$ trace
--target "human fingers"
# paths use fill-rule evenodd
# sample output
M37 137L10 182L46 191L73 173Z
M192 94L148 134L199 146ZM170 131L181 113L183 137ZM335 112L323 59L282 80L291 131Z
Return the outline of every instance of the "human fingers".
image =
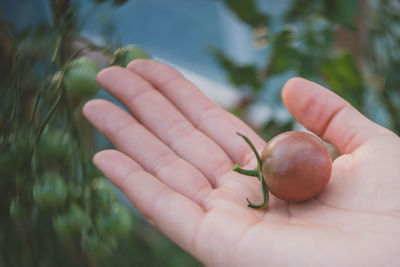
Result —
M299 123L300 123L308 129L334 145L341 153L352 153L355 149L368 140L374 137L382 135L394 135L392 132L383 127L376 124L367 118L343 99L332 92L313 82L300 78L293 78L286 83L282 91L282 98L285 105Z
M198 203L202 203L205 197L212 189L207 179L199 171L186 161L181 158L134 119L125 111L113 104L105 100L97 100L89 101L83 108L83 112L87 119L101 132L122 152L130 157L144 168L145 170L165 183L174 190L183 195Z
M176 70L164 64L151 60L146 60L140 59L130 63L127 68L141 76L148 81L177 107L192 123L196 127L215 141L219 145L220 145L235 164L246 165L254 156L247 144L241 138L236 135L237 131L247 136L254 144L257 149L262 149L265 143L258 135L239 119L230 113L224 110L212 101L199 90L196 86L186 79Z
M94 156L94 163L124 194L139 211L142 215L155 225L181 247L189 252L193 250L192 242L193 236L204 214L203 210L194 202L173 190L167 185L157 179L149 173L142 169L137 163L127 156L115 150L105 150L98 153Z
M192 164L208 178L214 187L217 183L217 179L231 170L233 165L226 153L212 140L200 131L184 116L180 112L175 106L149 83L140 76L129 70L119 67L110 67L100 72L97 78L98 83L112 94L130 110L135 118L139 120L142 124L180 156ZM185 88L177 88L177 90L185 90Z

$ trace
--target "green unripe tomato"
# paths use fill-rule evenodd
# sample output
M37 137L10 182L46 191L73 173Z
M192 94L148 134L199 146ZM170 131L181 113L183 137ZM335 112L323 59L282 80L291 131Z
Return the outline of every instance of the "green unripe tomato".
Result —
M110 183L103 177L98 177L94 182L95 191L94 192L94 196L96 201L96 205L101 208L104 209L110 209L113 203L117 200L117 196L116 191Z
M53 226L55 230L60 237L65 240L71 239L74 233L74 227L73 227L69 218L66 214L60 214L53 218Z
M75 200L79 199L84 193L83 191L84 189L81 184L75 183L69 183L68 186L68 195L70 199Z
M90 180L97 178L95 177L100 177L102 176L102 172L92 163L88 163L87 166L87 175Z
M88 214L76 203L72 203L66 212L58 215L53 218L53 225L56 231L61 238L67 239L75 235L88 228L90 224L90 219Z
M47 172L41 181L36 182L33 188L33 198L38 207L43 208L54 208L62 206L66 202L67 194L68 190L63 178L57 173Z
M73 142L69 135L54 127L47 127L40 138L38 149L38 153L39 157L45 159L49 161L63 161L71 156L73 148L72 143Z
M139 47L134 45L128 45L117 49L114 53L114 58L112 64L113 65L117 65L125 67L132 61L136 59L142 58L146 59L149 58L149 54L146 51Z
M77 98L81 99L83 98L92 97L98 92L100 88L96 81L97 74L100 70L100 66L93 60L87 57L81 57L74 60L71 65L65 74L63 81L65 88L72 98Z
M21 134L17 135L12 133L10 136L10 143L7 143L0 139L0 141L5 143L2 143L4 151L0 156L0 170L4 172L9 174L14 175L17 170L21 170L26 162L27 158L33 146L34 142L32 136L28 134L26 135Z
M100 233L108 234L114 236L121 236L126 234L130 232L132 228L133 224L131 214L129 210L121 204L116 203L111 212L108 216L102 216L97 219L97 226Z
M110 255L110 254L114 252L118 245L117 240L113 237L106 235L100 236L99 234L95 233L89 233L83 240L83 246L84 250L91 254L98 256Z

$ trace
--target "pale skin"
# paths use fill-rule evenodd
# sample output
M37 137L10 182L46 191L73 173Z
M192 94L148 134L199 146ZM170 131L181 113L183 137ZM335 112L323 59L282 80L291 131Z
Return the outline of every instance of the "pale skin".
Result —
M240 132L248 137L260 153L266 142L244 123L212 102L191 83L170 67L152 60L137 60L130 63L127 68L109 67L98 74L98 83L125 105L130 113L105 100L90 100L82 110L87 119L114 144L117 149L100 151L94 157L94 163L127 197L149 222L153 224L186 251L208 266L399 266L400 259L400 138L392 132L370 121L344 100L330 91L312 82L299 78L289 79L282 91L283 102L296 120L308 129L335 146L342 155L334 161L331 179L324 191L314 199L300 203L288 203L271 196L269 208L256 210L247 207L246 197L255 203L262 202L262 193L260 183L256 178L241 175L231 170L235 162L244 168L253 169L256 165L254 155L246 143L235 132Z

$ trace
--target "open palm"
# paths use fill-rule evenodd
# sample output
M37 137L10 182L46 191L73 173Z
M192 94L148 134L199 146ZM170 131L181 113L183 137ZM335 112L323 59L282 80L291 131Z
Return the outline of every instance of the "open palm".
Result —
M94 162L116 186L120 188L138 210L150 221L180 246L208 266L376 266L380 264L387 266L400 264L400 164L400 140L398 136L368 120L341 98L316 84L299 78L291 79L285 86L282 93L284 103L296 119L307 128L335 146L343 154L333 162L332 177L324 192L314 199L300 203L290 203L271 197L268 210L257 210L248 208L246 198L259 203L262 199L261 185L257 179L241 175L231 170L234 163L248 169L256 167L254 156L247 144L234 133L240 132L249 137L260 152L266 143L244 123L212 102L193 85L169 66L150 60L137 60L129 64L127 68L113 67L103 70L98 76L98 82L126 106L131 114L105 100L92 100L85 105L83 112L90 122L111 140L118 150L107 150L99 152L94 158Z

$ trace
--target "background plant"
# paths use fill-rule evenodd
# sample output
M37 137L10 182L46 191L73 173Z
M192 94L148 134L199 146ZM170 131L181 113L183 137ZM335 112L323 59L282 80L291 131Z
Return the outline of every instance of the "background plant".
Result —
M333 0L293 0L280 18L274 20L267 14L257 9L257 1L225 0L225 4L242 23L253 29L255 48L267 50L264 64L257 63L240 65L226 55L221 49L214 47L209 50L227 74L231 83L240 89L250 91L239 106L232 111L244 117L250 106L270 90L275 90L267 83L271 79L289 74L293 76L300 76L322 84L341 96L362 112L379 123L400 134L400 80L396 74L399 70L399 51L400 29L398 25L399 20L400 2L396 0L386 0L377 2L364 0L353 0L349 1ZM288 120L283 123L276 119L271 119L259 129L260 133L268 139L282 131L292 129L294 121ZM278 107L282 104L277 94L272 102L274 107Z

